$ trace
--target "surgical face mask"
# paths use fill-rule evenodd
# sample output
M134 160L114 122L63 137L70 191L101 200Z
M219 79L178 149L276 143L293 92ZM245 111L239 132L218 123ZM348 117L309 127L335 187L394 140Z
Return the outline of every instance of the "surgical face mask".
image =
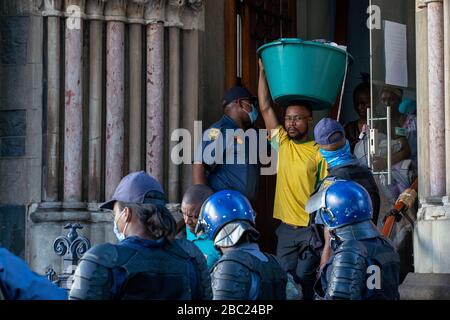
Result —
M328 151L321 149L320 148L320 152L330 168L336 167L336 166L345 164L353 160L352 156L349 142L347 140L345 145L341 148L337 150L333 151Z
M243 108L243 109L248 115L250 119L251 124L254 124L256 122L258 115L258 111L254 104L248 104L251 105L252 110L249 112Z
M123 233L120 232L118 228L118 225L116 220L114 220L114 228L113 230L117 238L120 242L124 240L125 240L126 236L125 237L125 232L127 228L128 224L128 221L125 225L125 227ZM119 220L121 216L125 213L125 207L122 212L120 214L117 220Z

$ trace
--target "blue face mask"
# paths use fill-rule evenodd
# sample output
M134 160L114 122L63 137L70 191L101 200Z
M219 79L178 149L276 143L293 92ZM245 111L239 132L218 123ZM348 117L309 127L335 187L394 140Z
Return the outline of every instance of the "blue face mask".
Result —
M114 220L114 228L113 230L117 238L120 242L124 240L125 240L126 236L125 237L125 232L127 228L128 224L128 221L125 225L125 227L123 233L120 232L118 228L118 225L116 220ZM125 208L120 214L118 218L118 220L119 220L121 216L125 213Z
M258 112L256 107L253 104L252 106L252 110L249 114L250 120L252 125L253 124L256 122L258 116Z
M346 164L354 160L352 155L351 153L349 141L347 140L345 145L340 149L333 151L328 151L321 149L320 148L320 152L327 163L329 168L333 168L339 165L341 165Z
M251 124L254 124L256 122L258 115L258 111L254 104L251 104L252 109L251 112L249 112L243 108L243 109L248 115L250 119Z

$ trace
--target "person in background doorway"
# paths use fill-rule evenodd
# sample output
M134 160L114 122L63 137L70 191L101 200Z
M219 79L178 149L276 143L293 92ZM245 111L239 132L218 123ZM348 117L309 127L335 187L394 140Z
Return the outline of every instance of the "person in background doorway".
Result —
M353 154L356 144L361 140L361 135L364 131L364 128L367 122L367 109L371 107L370 84L370 75L366 73L361 73L362 82L354 89L353 94L353 103L354 109L358 116L358 119L347 123L344 125L345 131L345 135L350 144L350 149ZM375 92L373 96L376 96Z
M414 114L403 114L399 111L402 100L403 90L388 86L384 86L380 93L380 99L384 107L391 106L392 156L392 170L393 182L386 191L387 195L392 203L397 199L401 192L408 188L414 180L416 176L417 141L416 118ZM374 156L373 167L375 171L381 171L387 169L387 151L382 155ZM387 141L385 140L380 142L380 149L387 149Z

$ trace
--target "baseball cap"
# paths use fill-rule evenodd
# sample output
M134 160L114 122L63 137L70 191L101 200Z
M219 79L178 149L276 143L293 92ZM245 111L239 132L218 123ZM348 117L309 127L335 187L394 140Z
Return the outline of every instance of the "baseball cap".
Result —
M314 137L317 144L322 145L327 145L335 143L341 141L345 136L345 132L343 126L337 121L333 119L329 118L324 118L318 122L314 129ZM341 135L335 135L335 133L341 133Z
M101 209L106 209L113 210L114 204L117 201L140 204L147 203L152 203L156 205L165 205L166 203L165 194L159 182L154 178L143 171L135 172L129 174L122 179L116 189L111 199L100 206Z
M416 102L412 100L408 99L403 99L399 106L399 112L403 114L409 114L414 112L415 110L416 112Z
M239 86L234 86L225 92L223 102L223 106L225 106L232 102L236 100L247 98L251 100L257 100L257 98L248 91L245 87Z

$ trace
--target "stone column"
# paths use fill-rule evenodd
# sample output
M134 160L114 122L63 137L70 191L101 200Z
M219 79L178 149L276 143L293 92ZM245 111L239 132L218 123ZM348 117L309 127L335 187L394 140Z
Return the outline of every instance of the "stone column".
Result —
M199 120L200 115L203 114L203 60L204 28L204 18L205 11L203 5L203 1L194 1L190 0L184 10L181 18L183 26L182 37L183 46L182 55L182 103L184 111L182 114L182 127L189 130L191 137L194 137L194 122ZM192 183L192 165L182 165L181 170L181 185L183 194ZM191 149L193 153L195 143L192 138Z
M445 132L446 150L445 154L449 156L446 156L446 172L450 173L450 4L450 0L444 0L444 57L445 79ZM447 174L446 179L446 195L450 197L450 174Z
M147 51L146 92L147 100L146 139L146 171L153 176L163 185L163 178L164 166L163 162L164 146L164 31L165 9L165 0L149 0L145 13L145 18L147 25Z
M429 151L433 156L433 165L429 167L430 183L430 196L443 196L446 194L445 149L445 139L444 98L444 68L443 5L442 0L439 1L433 0L427 1L428 7L428 54L429 98L429 116L430 136Z
M419 299L450 299L450 239L448 235L450 228L450 201L448 196L442 197L445 192L445 155L444 124L447 120L442 119L444 114L444 51L442 1L426 1L418 1L416 16L417 70L418 118L419 172L419 185L420 205L413 234L414 238L414 273L409 273L399 290L401 298L406 300ZM428 190L420 190L427 187L423 182L429 178ZM429 123L423 123L429 118ZM429 145L429 152L425 151ZM438 178L438 173L443 174Z
M101 176L102 164L102 117L103 95L103 26L104 15L103 14L105 0L88 0L86 9L87 17L90 21L90 34L89 53L90 51L89 62L90 78L89 82L90 86L89 95L89 143L88 178L88 199L89 203L97 202L101 202L101 190L102 180Z
M416 63L417 85L417 127L418 132L417 136L418 156L418 173L420 177L419 181L419 199L424 201L430 194L430 178L428 172L430 166L429 147L429 118L428 107L429 103L428 94L428 45L427 9L425 4L419 4L416 10Z
M107 70L106 89L106 131L105 174L105 198L109 199L123 176L124 156L124 98L125 50L124 43L126 15L126 9L127 1L123 0L110 0L106 3L105 12L105 20L107 21L106 66Z
M141 164L142 149L141 136L143 110L142 107L142 73L143 69L142 58L142 25L145 24L144 15L146 0L135 0L128 3L127 13L130 25L130 47L129 51L130 79L130 88L129 93L130 108L129 156L129 171L138 171L142 169Z
M83 87L82 65L83 59L82 55L83 45L83 22L82 17L84 10L85 0L66 0L65 4L66 14L65 49L65 110L64 121L65 125L64 156L64 202L80 202L82 199L82 132L83 128L82 113Z
M61 61L60 24L60 20L62 5L62 0L45 0L44 7L43 16L47 16L47 112L46 149L46 165L44 171L44 180L43 201L53 202L58 201L60 142L60 130L59 126L60 114L60 65Z
M181 61L180 38L180 31L182 26L181 15L185 7L186 0L169 0L167 8L167 20L165 24L169 30L169 140L170 138L169 149L170 152L178 142L171 141L171 135L175 130L180 128L180 122L181 108L180 103L181 85L181 70L180 65ZM168 196L169 202L179 202L180 190L180 166L173 163L169 158L168 165Z

